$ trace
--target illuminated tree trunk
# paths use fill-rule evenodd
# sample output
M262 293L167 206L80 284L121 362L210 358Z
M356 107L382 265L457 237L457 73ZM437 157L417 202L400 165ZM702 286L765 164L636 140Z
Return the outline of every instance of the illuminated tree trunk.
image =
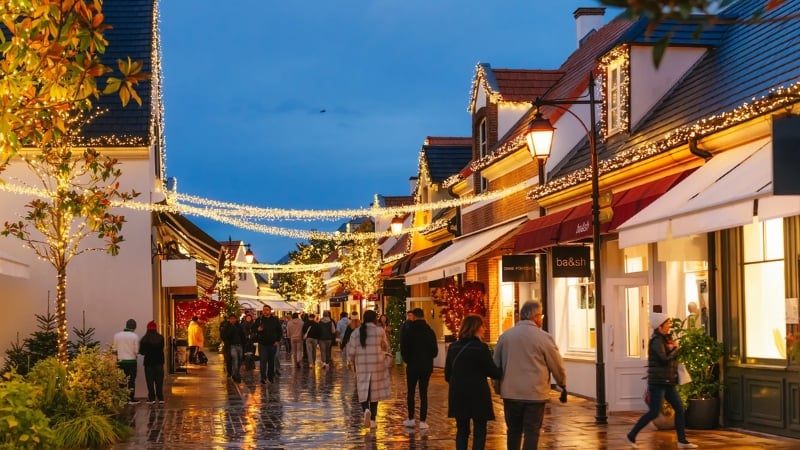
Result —
M68 342L67 322L66 307L67 300L66 293L66 281L67 279L65 267L58 270L57 276L56 297L57 344L57 358L62 365L66 366L68 362L67 342Z

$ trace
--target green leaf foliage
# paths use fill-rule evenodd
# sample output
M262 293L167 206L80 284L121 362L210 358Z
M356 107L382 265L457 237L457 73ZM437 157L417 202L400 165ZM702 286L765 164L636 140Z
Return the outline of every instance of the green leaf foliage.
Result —
M50 426L49 418L37 407L42 394L41 388L25 381L22 376L13 372L4 374L4 381L0 383L0 450L48 449L55 448L55 435Z
M682 395L689 399L715 398L719 396L721 387L718 370L718 365L724 354L724 345L711 336L707 334L703 328L687 326L687 320L673 319L672 324L672 330L674 337L679 341L680 351L678 361L684 364L692 379L690 383L678 387Z

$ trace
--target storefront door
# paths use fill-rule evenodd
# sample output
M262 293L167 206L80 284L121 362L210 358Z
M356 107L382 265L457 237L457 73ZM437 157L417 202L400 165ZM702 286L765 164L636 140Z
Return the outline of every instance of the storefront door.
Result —
M605 307L604 341L605 351L606 387L609 411L618 411L641 410L645 408L642 398L646 383L647 349L647 312L649 303L647 278L612 278L604 281Z

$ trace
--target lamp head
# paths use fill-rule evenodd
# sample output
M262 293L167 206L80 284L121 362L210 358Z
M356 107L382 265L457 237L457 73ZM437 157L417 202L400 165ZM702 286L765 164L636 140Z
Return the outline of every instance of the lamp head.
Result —
M403 228L404 222L402 218L398 215L397 215L392 219L390 227L392 235L396 235L400 234Z
M543 162L549 157L550 153L555 129L552 125L549 120L544 118L538 110L535 116L529 123L526 133L526 140L529 151L534 158Z
M249 244L246 244L248 248L245 254L245 259L248 264L251 264L254 260L254 254L250 248L249 249Z

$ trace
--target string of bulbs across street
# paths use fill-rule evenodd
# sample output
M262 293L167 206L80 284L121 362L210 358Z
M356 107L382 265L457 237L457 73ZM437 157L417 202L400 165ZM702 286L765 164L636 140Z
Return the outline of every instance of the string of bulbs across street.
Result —
M352 232L325 232L314 230L304 230L266 225L253 221L258 220L278 221L283 220L332 220L356 217L396 217L412 212L424 211L463 206L504 197L530 187L529 183L523 182L514 186L492 191L486 191L477 195L462 198L392 207L381 207L374 205L370 208L313 210L269 208L226 202L175 192L168 192L166 204L131 201L114 203L115 207L144 211L173 213L201 217L255 232L299 239L320 239L338 241L357 241L374 240L414 232L423 232L447 226L447 220L441 220L420 226L403 228L399 231ZM298 264L257 264L236 262L237 267L245 268L256 272L298 272L327 270L338 267L339 263L329 263L302 265ZM0 185L0 191L43 198L49 198L46 190L18 184L7 183Z

